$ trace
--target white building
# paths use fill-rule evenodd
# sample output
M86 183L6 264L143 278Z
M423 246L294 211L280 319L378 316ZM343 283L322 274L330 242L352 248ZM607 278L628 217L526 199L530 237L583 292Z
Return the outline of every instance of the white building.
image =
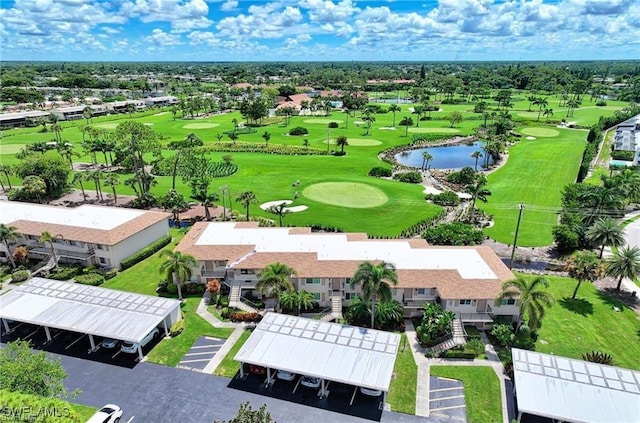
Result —
M297 271L292 280L295 288L313 293L320 306L330 306L340 309L359 293L359 288L352 289L348 282L363 261L378 263L384 261L394 264L397 270L399 282L393 290L394 299L402 303L407 316L420 314L425 302L439 303L446 309L455 312L463 322L481 326L491 323L496 315L515 320L518 314L517 300L508 300L501 304L495 304L494 300L501 290L502 283L515 277L490 247L453 247L429 246L423 239L391 240L372 240L362 233L312 233L310 228L262 228L255 222L216 222L212 223L198 222L189 232L177 247L177 251L193 255L200 263L193 277L203 282L216 278L222 281L231 288L230 299L247 291L254 291L261 271L270 263L281 262Z
M20 236L16 242L10 245L10 252L4 244L0 244L0 259L6 261L17 246L24 245L28 247L30 257L46 259L51 253L50 246L39 242L40 235L47 230L54 238L53 245L60 262L81 263L85 265L93 265L110 268L119 266L122 260L168 234L168 213L102 206L84 205L74 208L61 207L9 201L0 201L0 223L15 227Z
M630 151L634 152L633 161L628 165L640 165L640 115L638 115L621 123L616 128L616 132L613 139L613 147L615 151Z

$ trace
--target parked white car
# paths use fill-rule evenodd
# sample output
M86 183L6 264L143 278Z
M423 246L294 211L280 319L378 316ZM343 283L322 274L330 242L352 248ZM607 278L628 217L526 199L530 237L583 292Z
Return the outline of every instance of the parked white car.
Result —
M112 404L108 404L104 406L89 419L86 423L115 423L119 422L123 414L122 410L119 406Z
M277 379L288 381L291 381L295 379L296 375L295 373L290 372L282 370L278 370L277 374L276 375Z
M114 339L108 338L106 338L102 340L101 345L104 348L109 349L113 349L117 347L120 341Z
M316 377L307 376L303 376L301 381L300 383L304 386L310 388L319 388L320 386L320 379Z
M151 332L144 337L140 343L124 342L121 347L121 351L125 353L137 353L138 346L143 347L156 337L159 333L158 328L154 328Z
M382 391L378 390L369 389L367 388L361 387L360 390L362 394L373 397L379 397L381 394L382 396Z

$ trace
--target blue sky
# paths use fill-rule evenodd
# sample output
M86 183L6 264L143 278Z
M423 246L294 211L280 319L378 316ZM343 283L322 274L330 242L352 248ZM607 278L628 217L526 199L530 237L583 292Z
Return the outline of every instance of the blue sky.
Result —
M303 61L412 60L416 61L491 60L571 60L640 59L640 0L368 0L282 0L278 1L210 0L0 0L0 60L124 61Z

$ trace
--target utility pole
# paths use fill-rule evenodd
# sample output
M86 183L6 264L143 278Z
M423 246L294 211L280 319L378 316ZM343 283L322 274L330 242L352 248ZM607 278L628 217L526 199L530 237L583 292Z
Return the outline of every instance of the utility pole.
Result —
M330 134L330 126L327 126L327 153L329 152L329 148Z
M223 212L223 221L226 221L226 211L225 198L225 194L227 191L227 185L223 186L220 189L222 193Z
M512 250L509 264L509 268L512 269L517 243L518 234L522 215L524 208L524 203L520 203L519 207L519 211L516 228Z

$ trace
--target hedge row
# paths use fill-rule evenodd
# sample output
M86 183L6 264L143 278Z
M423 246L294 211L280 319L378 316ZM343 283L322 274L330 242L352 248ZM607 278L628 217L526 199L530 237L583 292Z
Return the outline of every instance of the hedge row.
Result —
M171 236L167 235L146 247L142 249L130 256L124 259L121 263L121 271L129 268L143 260L149 257L160 250L171 242Z
M104 276L100 274L96 273L90 273L78 275L74 277L75 282L81 284L95 286L101 285L105 280Z
M5 390L0 390L0 423L43 423L47 422L66 423L80 423L81 421L70 404L62 400L55 398L49 398Z
M387 168L379 167L374 167L369 171L368 176L377 177L391 177L392 175L392 170Z
M30 272L27 270L20 270L13 272L11 276L13 282L22 282L27 280L30 276Z
M446 351L440 356L444 358L455 359L468 359L472 360L475 359L475 354L471 352L460 351L456 351L448 350L450 351Z
M281 155L326 155L331 154L324 150L323 150L301 146L289 146L274 144L267 145L258 143L240 142L234 143L219 143L211 144L205 147L206 151L211 152L246 152L263 153Z
M49 279L60 280L64 280L62 281L68 280L74 277L80 273L82 269L82 265L78 265L74 266L57 266L55 273L50 273L48 276Z
M183 318L172 325L170 329L170 336L173 337L177 336L183 332L185 328L186 322L184 318L183 316Z

